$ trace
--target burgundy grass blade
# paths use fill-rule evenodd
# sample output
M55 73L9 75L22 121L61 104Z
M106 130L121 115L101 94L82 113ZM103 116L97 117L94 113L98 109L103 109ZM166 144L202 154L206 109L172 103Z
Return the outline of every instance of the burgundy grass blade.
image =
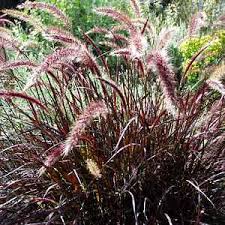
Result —
M210 46L210 43L208 44L202 48L194 55L192 57L190 61L186 67L180 83L181 83L181 87L182 86L187 76L187 75L193 64L200 55Z
M28 101L37 105L43 109L43 110L48 111L47 107L43 104L37 99L33 97L29 96L25 93L20 92L8 91L0 91L0 98L7 98L5 99L10 98L8 99L13 98L20 98Z

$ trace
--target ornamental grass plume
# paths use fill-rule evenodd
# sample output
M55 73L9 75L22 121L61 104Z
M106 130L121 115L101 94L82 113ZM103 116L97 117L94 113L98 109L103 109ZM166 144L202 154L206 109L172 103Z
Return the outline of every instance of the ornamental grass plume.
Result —
M93 119L99 116L106 116L106 115L108 111L106 105L102 102L92 102L78 118L68 137L66 141L65 146L63 153L64 155L68 155L71 150L71 148L77 144L80 137L83 133L86 127L90 124Z
M219 92L223 95L225 94L225 88L223 83L223 79L225 74L224 69L225 69L225 65L223 64L221 65L219 65L214 68L214 70L210 75L206 82L207 82L208 85L213 89Z
M98 65L95 60L94 56L90 53L84 45L80 43L73 43L67 47L59 49L47 57L46 58L38 67L33 70L34 72L31 77L29 77L25 86L24 89L25 90L29 89L32 86L37 82L42 73L46 72L51 69L52 69L52 65L65 63L70 62L74 60L86 66L91 69L92 72L97 74L98 75L100 74ZM61 36L59 41L60 43L63 37Z
M142 16L141 15L141 11L140 2L137 0L132 0L130 1L131 7L132 7L134 12L135 12L136 16L141 18Z
M92 160L92 159L88 159L86 160L87 168L89 171L94 177L98 179L102 177L101 172L98 166L95 161Z
M127 56L131 57L131 59L134 59L139 58L143 55L146 50L148 46L146 38L143 34L141 30L133 23L132 19L125 14L121 12L111 8L98 8L97 7L96 12L101 15L110 17L119 22L124 26L126 27L126 30L128 30L130 35L128 41L128 46L125 47L127 48L122 48L117 50L112 53L115 54L121 54L122 52L123 56L127 51Z
M96 9L95 10L95 11L97 14L110 17L119 22L127 26L127 30L128 29L131 31L136 29L129 16L128 16L124 13L112 8L98 8Z
M55 6L55 5L42 2L36 2L26 1L26 2L18 6L19 9L39 9L43 11L45 11L49 13L64 23L67 27L71 27L71 23L69 18L60 10Z
M207 16L206 16L205 12L200 11L198 12L192 16L192 17L189 24L188 29L188 35L191 36L195 35L202 27L206 25Z
M168 111L172 113L172 115L176 116L178 112L179 102L176 92L176 85L175 74L172 69L167 60L160 52L154 52L154 53L148 56L148 65L150 69L153 66L155 66L157 73L158 73L161 86L163 94L164 94L166 107L167 107Z
M10 61L10 62L8 61L1 64L0 65L0 70L1 72L4 71L11 69L21 68L25 68L23 67L32 69L38 66L34 63L28 60L24 61L18 60L16 61Z
M3 46L7 47L7 49L10 49L15 50L19 52L20 51L19 46L21 46L21 43L13 39L12 38L9 34L10 33L4 34L6 33L2 32L0 34L0 45Z
M42 175L44 171L45 167L50 167L54 165L60 158L63 154L64 148L65 148L63 144L58 145L60 146L53 146L50 150L49 148L50 152L44 162L44 168L43 166L40 170L40 174Z
M158 39L155 45L157 46L155 48L158 50L166 49L170 43L173 37L176 32L176 29L172 27L168 27L170 28L163 28L160 32L158 36Z
M216 21L215 20L213 24L214 28L224 28L225 24L225 16L223 13L221 16L220 15Z
M24 11L20 11L12 9L6 9L1 11L3 12L3 13L10 16L18 19L30 24L31 25L38 31L40 32L44 30L44 26L41 22L40 19L34 18L33 16L29 15L25 12Z
M70 33L72 32L69 32L63 29L56 27L49 27L44 30L44 35L48 40L52 41L56 41L59 42L63 44L78 44L81 42Z

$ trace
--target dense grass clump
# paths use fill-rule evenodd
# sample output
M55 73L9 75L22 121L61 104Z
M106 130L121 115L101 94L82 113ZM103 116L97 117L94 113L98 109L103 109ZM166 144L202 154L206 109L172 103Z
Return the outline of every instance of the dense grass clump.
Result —
M0 163L0 220L3 225L22 224L147 224L155 225L208 224L222 224L225 219L225 170L224 128L225 110L224 87L222 81L222 75L217 67L218 76L211 76L202 82L191 92L186 86L187 75L194 61L203 53L204 49L194 54L179 80L171 62L173 61L168 55L167 51L176 28L165 28L158 32L148 19L142 18L142 12L137 0L132 0L130 4L133 11L133 17L112 8L96 8L96 13L109 17L117 22L117 26L104 28L95 26L91 31L82 34L82 40L73 36L70 31L71 27L69 18L54 6L37 2L26 2L20 8L45 10L65 23L63 27L47 27L28 15L26 11L4 11L11 16L19 17L32 25L34 30L47 39L54 42L55 49L40 62L29 60L29 49L21 48L9 31L3 27L0 41L10 54L15 53L17 58L10 61L3 60L0 65L0 72L10 71L14 74L17 85L15 90L0 90L2 102L0 118L1 140ZM203 24L195 14L189 27L189 35L196 35ZM94 43L91 35L102 35L106 40L102 43ZM25 80L18 75L25 70L31 73ZM108 48L108 52L102 52L101 44Z

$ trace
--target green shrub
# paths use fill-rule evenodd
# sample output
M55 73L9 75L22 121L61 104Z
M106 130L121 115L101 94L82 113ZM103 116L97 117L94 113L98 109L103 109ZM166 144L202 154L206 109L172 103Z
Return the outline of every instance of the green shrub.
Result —
M192 37L182 42L179 48L183 58L183 66L184 70L190 62L193 56L197 53L205 46L209 44L211 44L210 45L199 58L196 62L194 62L190 71L189 72L188 77L188 81L190 85L193 85L201 79L201 75L205 75L202 71L213 64L218 64L221 60L223 57L225 53L225 32L224 30L220 30L211 34L200 36L202 37Z
M105 18L99 18L93 11L95 7L101 7L106 5L109 6L109 4L113 7L115 7L118 9L125 10L123 9L128 10L127 3L126 1L122 1L114 0L110 2L106 0L97 0L93 1L89 0L59 0L61 1L53 0L46 0L43 2L54 4L68 15L72 22L73 29L72 27L73 33L77 36L82 36L82 32L86 32L96 26L108 27L112 24L114 23L113 20ZM53 18L50 16L46 16L46 14L44 14L43 19L46 24L52 24Z

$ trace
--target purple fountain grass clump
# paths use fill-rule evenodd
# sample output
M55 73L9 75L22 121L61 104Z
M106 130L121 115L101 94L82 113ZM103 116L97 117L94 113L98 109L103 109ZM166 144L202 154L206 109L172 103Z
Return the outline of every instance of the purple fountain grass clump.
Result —
M106 105L101 101L97 101L99 102L92 102L83 112L78 118L69 135L66 141L65 146L63 153L64 155L68 155L72 148L74 146L77 144L80 137L83 133L84 132L86 127L93 121L93 119L99 116L106 116L108 113L108 109Z
M36 84L28 93L13 91L0 91L0 98L7 99L0 107L1 120L0 125L0 220L5 225L20 224L97 224L101 225L120 224L196 224L208 224L218 215L224 216L224 164L224 121L225 117L224 102L224 90L221 74L225 68L222 67L202 85L191 91L185 88L177 88L176 75L164 51L173 35L173 30L163 28L158 38L148 19L132 19L128 14L109 8L100 8L98 13L108 16L120 23L112 28L94 28L92 32L103 34L113 53L123 55L122 59L109 56L108 52L103 52L85 32L84 40L80 41L65 29L56 27L43 27L42 33L52 40L56 47L51 54L47 55L39 65L24 59L27 52L20 48L22 54L18 54L19 60L0 64L0 71L13 70L22 67L30 69L32 76L28 79L26 87ZM56 18L67 21L54 7L37 2L24 4L25 8L42 9L56 15ZM130 0L135 16L141 16L141 10L137 0ZM15 72L19 89L25 83L17 74L19 70ZM220 91L222 98L207 87ZM196 60L196 54L187 68ZM13 98L19 98L24 101L14 101ZM25 16L25 20L31 20Z

